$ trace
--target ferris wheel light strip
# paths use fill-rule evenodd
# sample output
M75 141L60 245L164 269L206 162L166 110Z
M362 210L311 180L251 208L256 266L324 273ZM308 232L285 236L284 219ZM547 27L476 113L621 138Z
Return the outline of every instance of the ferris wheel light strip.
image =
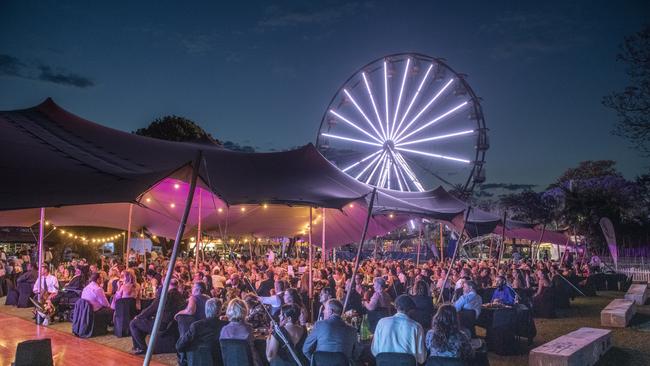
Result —
M469 160L442 155L415 150L407 149L399 147L396 147L396 150L418 154L433 157L449 160L454 161L465 163L470 163L470 160Z
M423 192L424 190L423 186L422 186L412 170L409 165L403 157L398 151L394 151L394 155L397 157L396 161L399 163L411 180L411 181L415 186L418 191Z
M386 188L387 173L388 169L387 168L389 164L389 156L387 155L385 159L384 163L382 167L382 177L379 182L378 186L381 188Z
M367 131L358 126L343 116L339 114L333 110L329 110L330 113L334 115L341 120L347 123L376 141L379 143L383 143L383 141L382 141Z
M436 94L405 127L400 131L399 131L395 137L396 140L405 132L407 131L409 127L413 125L417 120L444 92L453 82L454 80L452 77Z
M417 98L425 82L433 67L432 63L427 70L418 87L406 110L399 123L396 130L399 131L401 127Z
M352 138L335 135L327 133L322 133L321 135L332 138L338 139L355 142L365 144L382 147L384 146L381 144L376 143L368 141L360 140Z
M391 189L391 166L393 165L391 161L392 160L389 160L387 168L387 181L388 189Z
M380 116L371 90L369 86L369 85L365 72L362 72L362 76L364 81L365 86L372 104L374 111L376 115L378 124L382 132L383 136L383 137L386 141L387 137L387 133L384 131Z
M407 79L408 71L410 64L411 58L408 58L406 64L400 89L397 105L396 107L390 134L388 135L391 139L394 135L396 122L400 107L403 93L406 80Z
M396 164L392 164L392 165L397 182L400 190L401 191L405 190L403 188L402 182L401 182L399 174L397 170Z
M390 125L389 127L390 122L389 107L388 88L387 67L387 63L385 59L383 63L384 79L385 103L386 131L387 138L390 139Z
M365 183L368 185L378 168L381 163L382 159L385 157L386 153L385 150L380 157L379 161L374 167Z
M381 166L378 178L374 185L381 188L381 185L383 181L385 173L385 169L387 158L388 160L388 155L386 154L383 158L380 164Z
M358 180L370 167L372 167L375 162L380 159L383 154L378 156L376 156L361 172L354 178ZM384 151L379 151L382 152Z
M474 133L476 131L472 130L464 130L466 131L461 131L453 133L443 135L435 136L418 140L409 141L396 144L395 146L401 146L415 144L423 142L438 140L458 136Z
M397 170L400 175L401 178L404 183L404 185L407 191L411 191L410 186L409 188L408 182L404 176L404 172L403 174L402 169L398 164L394 164L399 168Z
M371 121L367 116L360 106L358 105L356 101L349 92L345 89L344 88L344 92L346 95L352 102L356 108L362 115L367 122L372 128L379 138L382 138L382 136Z
M420 131L429 126L439 121L447 116L451 114L468 104L468 102L466 101L439 116L427 123L413 131L403 136L396 139L394 143L399 143L405 139ZM405 131L404 129L402 132Z
M382 152L382 150L379 150L375 152L347 167L341 170L344 172L346 172L349 170L365 161Z

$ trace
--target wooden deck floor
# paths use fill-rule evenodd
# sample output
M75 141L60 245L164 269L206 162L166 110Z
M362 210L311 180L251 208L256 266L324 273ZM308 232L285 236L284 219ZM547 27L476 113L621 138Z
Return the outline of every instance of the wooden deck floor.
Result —
M25 340L47 338L51 338L54 365L61 366L90 366L94 365L113 366L142 365L143 361L143 356L136 356L90 341L53 329L37 325L26 320L0 313L0 365L9 365L14 361L17 344ZM150 365L163 365L153 361Z

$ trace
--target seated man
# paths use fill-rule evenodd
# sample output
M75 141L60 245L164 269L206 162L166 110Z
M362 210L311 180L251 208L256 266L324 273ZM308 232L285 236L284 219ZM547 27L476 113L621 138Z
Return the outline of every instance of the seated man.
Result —
M375 331L371 348L372 354L376 356L381 353L389 352L409 354L414 356L418 364L422 364L426 361L427 353L424 341L424 331L421 325L412 319L406 314L415 308L415 304L411 298L407 295L401 295L396 298L395 303L397 313L393 316L380 319L378 323Z
M44 264L41 267L40 278L34 282L33 290L34 294L40 294L40 303L33 300L32 301L36 307L38 314L44 318L44 325L48 325L51 320L51 316L55 313L55 309L50 299L58 294L59 287L58 280L55 276L50 274L48 265Z
M90 275L89 283L84 288L81 295L81 298L89 302L93 308L94 316L101 318L107 325L112 320L113 314L113 309L111 309L110 304L107 299L102 287L102 276L96 272Z
M229 322L219 319L219 315L221 311L222 304L220 300L213 298L206 301L205 306L205 319L200 320L192 323L189 329L177 342L176 347L178 352L190 352L198 350L200 348L211 350L213 363L211 364L221 364L221 351L219 341L221 330Z
M464 309L469 310L474 310L476 313L476 319L480 314L481 310L482 300L481 296L476 293L476 286L475 282L471 281L466 281L463 285L463 295L453 304L458 312Z
M155 317L160 299L159 295L154 301L130 322L130 329L133 345L133 353L138 355L146 353L146 343L145 339L147 334L150 334L153 328ZM172 278L170 283L165 305L161 318L160 330L165 330L173 320L175 314L185 307L185 301L182 294L178 290L178 281Z
M361 355L362 347L358 342L356 329L346 324L341 317L343 306L341 302L335 299L331 299L325 304L324 315L325 320L316 322L311 332L307 337L302 348L303 354L310 360L316 351L330 352L341 352L350 360L356 359Z
M506 284L505 276L498 276L496 283L497 287L494 292L490 302L495 303L500 303L506 305L512 305L515 303L516 295L515 291L511 287Z

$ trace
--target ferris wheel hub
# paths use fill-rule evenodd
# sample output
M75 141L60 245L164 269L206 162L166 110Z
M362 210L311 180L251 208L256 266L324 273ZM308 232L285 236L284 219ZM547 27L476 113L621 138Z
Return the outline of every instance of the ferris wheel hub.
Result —
M395 145L394 141L390 140L388 140L384 142L383 147L384 150L394 150L395 146Z

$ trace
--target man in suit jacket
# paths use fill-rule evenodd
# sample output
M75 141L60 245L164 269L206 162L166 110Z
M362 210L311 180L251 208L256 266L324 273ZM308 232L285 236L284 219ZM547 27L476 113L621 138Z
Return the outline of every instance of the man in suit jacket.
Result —
M150 334L153 328L155 317L160 299L159 295L154 301L130 322L130 329L132 337L134 354L145 354L147 345L145 339L147 334ZM185 301L182 294L178 290L178 281L175 279L171 279L168 292L165 306L161 318L160 330L164 330L174 319L174 315L185 307Z
M221 349L219 341L221 330L229 322L218 319L221 310L222 302L214 297L206 301L205 308L205 314L206 318L192 323L189 330L177 341L176 348L178 352L187 352L188 366L218 365L222 365Z
M341 317L343 306L341 302L335 299L331 299L325 304L324 315L325 320L318 321L306 339L302 351L307 358L311 359L313 353L318 351L329 352L340 352L346 355L349 360L356 360L360 355L362 350L361 346L358 342L356 329L346 324Z

